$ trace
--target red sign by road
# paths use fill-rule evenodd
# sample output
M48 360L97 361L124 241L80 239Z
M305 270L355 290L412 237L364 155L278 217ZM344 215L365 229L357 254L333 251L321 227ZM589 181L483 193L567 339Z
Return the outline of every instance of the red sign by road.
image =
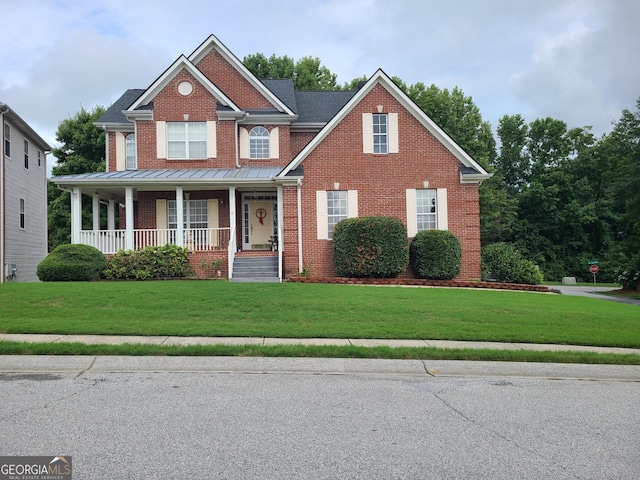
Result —
M589 269L592 274L598 273L599 269L598 265L590 265Z

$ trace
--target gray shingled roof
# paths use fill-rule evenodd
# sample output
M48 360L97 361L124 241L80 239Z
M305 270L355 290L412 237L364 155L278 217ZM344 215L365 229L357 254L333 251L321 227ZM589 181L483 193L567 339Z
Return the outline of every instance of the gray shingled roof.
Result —
M263 84L274 94L292 111L297 115L297 106L293 83L292 79L260 79Z
M129 123L129 120L121 113L135 102L146 90L144 89L129 89L117 100L112 104L98 120L96 123Z
M294 91L292 79L263 79L263 84L283 102L290 109L299 116L298 123L327 123L353 96L356 91ZM146 90L142 89L129 89L105 111L96 123L111 123L119 124L130 123L122 112L131 106ZM274 109L250 109L248 113L259 114L268 114L279 113ZM218 104L218 109L226 110L222 105ZM140 108L152 108L151 104Z
M325 123L332 119L344 105L355 95L356 91L297 91L295 93L298 109L298 123Z

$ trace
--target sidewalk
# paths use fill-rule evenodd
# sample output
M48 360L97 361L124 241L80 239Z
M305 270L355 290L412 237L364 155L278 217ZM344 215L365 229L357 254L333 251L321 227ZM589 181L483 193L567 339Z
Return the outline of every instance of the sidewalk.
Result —
M506 350L556 351L578 351L598 353L627 354L640 354L640 349L612 347L517 343L463 341L433 340L400 340L378 339L342 339L310 338L304 339L290 338L244 337L189 337L167 336L130 336L84 335L32 334L0 334L0 340L8 341L38 343L75 343L116 345L127 344L148 344L162 346L219 345L250 345L263 346L286 345L323 345L346 346L375 347L381 346L394 347L430 347L448 349L483 349Z

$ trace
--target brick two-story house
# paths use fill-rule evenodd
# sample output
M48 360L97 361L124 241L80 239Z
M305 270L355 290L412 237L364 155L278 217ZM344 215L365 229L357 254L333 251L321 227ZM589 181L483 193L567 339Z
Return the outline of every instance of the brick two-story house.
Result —
M315 275L334 275L331 234L336 223L347 217L380 215L400 217L406 225L410 237L423 228L449 229L462 241L462 279L480 278L479 184L490 176L379 69L358 91L294 91L291 80L259 80L213 35L188 57L180 56L148 89L128 90L96 123L107 132L107 172L53 177L55 184L72 192L72 242L90 244L110 255L118 250L173 243L189 248L197 271L202 260L223 259L222 274L236 280L244 276L240 262L267 256L273 263L272 279L280 280L293 276L309 266ZM81 230L81 194L93 196L94 230ZM99 205L107 204L109 229L99 230ZM116 207L120 207L120 225L115 225Z

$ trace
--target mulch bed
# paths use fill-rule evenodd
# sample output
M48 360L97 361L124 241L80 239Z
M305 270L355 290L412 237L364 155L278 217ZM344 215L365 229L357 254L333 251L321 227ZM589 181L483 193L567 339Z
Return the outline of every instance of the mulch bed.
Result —
M333 277L291 277L288 281L300 283L316 283L339 284L368 285L383 285L416 286L453 287L468 288L477 288L503 290L529 291L546 293L555 292L547 286L478 281L456 281L415 279L407 278L355 278Z

